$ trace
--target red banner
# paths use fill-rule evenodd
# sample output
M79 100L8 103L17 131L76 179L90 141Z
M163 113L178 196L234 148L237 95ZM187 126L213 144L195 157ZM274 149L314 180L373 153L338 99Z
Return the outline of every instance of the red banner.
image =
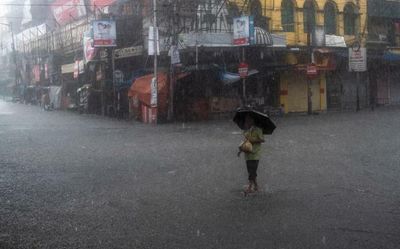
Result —
M63 25L69 23L82 17L86 15L85 1L83 0L57 0L52 4L51 8L54 16L58 24Z
M111 5L115 2L117 1L115 0L91 0L91 5L92 11L96 6L96 8L100 8L100 9L107 6Z
M32 69L33 77L34 82L40 82L40 66L38 65L34 65Z

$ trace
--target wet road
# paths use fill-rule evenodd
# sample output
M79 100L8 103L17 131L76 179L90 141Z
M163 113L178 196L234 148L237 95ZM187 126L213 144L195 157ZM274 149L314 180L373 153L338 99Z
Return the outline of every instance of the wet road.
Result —
M388 109L371 112L330 114L310 117L298 116L277 120L279 128L263 147L263 156L259 171L259 180L263 187L262 193L244 199L240 192L246 181L244 162L236 157L236 148L241 139L235 126L228 121L190 124L170 124L157 127L65 112L45 112L34 106L0 102L0 248L183 248L238 248L300 248L400 248L400 109Z

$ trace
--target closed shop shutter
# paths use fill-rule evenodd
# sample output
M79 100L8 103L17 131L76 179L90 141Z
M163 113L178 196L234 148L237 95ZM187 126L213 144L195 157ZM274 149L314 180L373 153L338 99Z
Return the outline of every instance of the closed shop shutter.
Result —
M287 103L288 107L288 112L306 112L307 110L307 81L303 78L297 77L296 79L293 75L290 80L288 82L288 99Z

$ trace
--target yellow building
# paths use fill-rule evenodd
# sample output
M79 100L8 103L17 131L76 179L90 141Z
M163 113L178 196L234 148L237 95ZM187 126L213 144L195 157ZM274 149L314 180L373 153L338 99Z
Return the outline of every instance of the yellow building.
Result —
M303 65L303 71L299 70L288 70L280 74L280 103L285 112L304 112L308 110L308 80L304 66L311 62L311 55L307 49L308 41L308 34L307 30L314 30L314 27L323 27L327 35L343 37L347 45L350 46L358 40L364 46L364 39L367 34L366 24L367 18L367 0L258 0L238 0L230 2L234 2L242 13L254 15L255 21L255 26L259 26L274 34L285 34L288 47L285 60L287 64L298 65ZM327 88L326 75L325 71L321 70L318 76L311 81L310 88L313 111L325 111L327 108ZM313 61L318 64L319 62Z

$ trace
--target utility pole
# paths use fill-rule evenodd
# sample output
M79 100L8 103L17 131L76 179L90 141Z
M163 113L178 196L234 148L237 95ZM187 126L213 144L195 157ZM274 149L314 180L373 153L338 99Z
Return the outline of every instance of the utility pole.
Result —
M242 81L243 101L243 106L245 107L247 106L247 102L246 87L246 78L244 77L243 76ZM242 61L244 64L245 60L245 49L246 48L242 47Z
M308 75L307 77L307 111L308 115L311 115L312 113L312 97L311 86L312 82L310 77ZM310 64L313 63L312 49L311 42L311 27L309 17L307 19L307 46L310 60L309 61Z
M175 76L175 66L173 63L172 59L174 51L171 49L171 53L170 78L170 90L169 88L170 94L169 99L170 99L169 103L168 120L171 121L174 119L174 91L176 81ZM173 3L173 12L172 17L170 20L172 23L171 27L172 31L172 44L171 48L174 46L177 46L176 49L179 49L178 45L179 47L177 36L177 29L176 25L178 21L176 17L177 9L176 3Z
M153 33L154 57L154 74L153 79L154 83L151 85L156 88L154 89L153 89L156 99L154 106L158 112L158 61L157 55L158 51L158 36L157 17L157 0L153 0ZM159 114L157 113L155 121L156 125L158 122L158 115Z

